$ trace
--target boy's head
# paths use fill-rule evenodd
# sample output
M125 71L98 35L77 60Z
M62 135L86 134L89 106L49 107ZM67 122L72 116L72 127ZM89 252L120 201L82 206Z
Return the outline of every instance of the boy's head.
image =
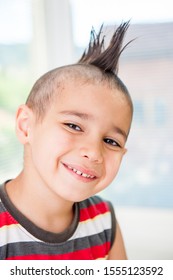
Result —
M84 84L89 83L106 83L111 87L119 89L126 96L130 106L133 114L133 107L131 99L128 90L124 84L117 75L118 71L118 63L120 55L126 46L122 47L123 39L126 31L129 25L128 22L119 26L115 32L109 45L105 51L104 48L104 36L101 40L102 25L97 36L94 30L91 31L91 36L88 48L83 54L81 58L78 63L57 68L50 71L44 75L37 81L33 87L29 96L26 103L36 114L38 119L43 119L47 109L50 107L50 103L54 100L64 87L67 82L72 81L80 82Z
M47 73L38 80L34 86L27 100L26 105L20 107L17 114L17 131L19 139L25 146L25 170L29 170L29 177L36 182L47 186L62 198L72 201L80 201L102 190L109 185L116 175L118 171L122 158L126 150L125 147L131 124L133 107L131 99L127 89L121 80L117 77L117 65L119 56L122 51L122 40L129 23L125 23L120 26L115 33L109 47L104 52L102 49L104 41L100 41L100 34L92 39L89 46L88 52L83 55L81 59L77 64L61 67L53 70Z

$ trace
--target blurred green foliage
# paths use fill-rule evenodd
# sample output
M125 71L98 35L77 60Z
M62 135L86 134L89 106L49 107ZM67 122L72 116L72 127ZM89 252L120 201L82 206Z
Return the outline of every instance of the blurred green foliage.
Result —
M4 46L0 45L0 183L8 179L16 176L20 172L22 165L23 151L23 146L19 143L15 134L15 113L19 105L25 103L27 97L30 91L31 87L31 82L29 64L29 55L27 46L17 45Z
M8 73L0 73L0 109L4 109L10 111L10 112L14 112L18 106L22 103L24 103L27 95L28 95L30 88L31 87L29 82L21 75L18 72L18 75L12 75Z

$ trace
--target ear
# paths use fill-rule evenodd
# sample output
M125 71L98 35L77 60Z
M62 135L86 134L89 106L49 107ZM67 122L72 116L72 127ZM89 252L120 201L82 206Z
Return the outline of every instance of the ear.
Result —
M21 105L18 109L16 113L16 133L19 140L22 144L27 144L29 141L29 134L31 127L32 118L33 114L31 110L32 109L29 109L27 105Z
M124 148L123 151L123 157L127 152L128 151L127 148Z

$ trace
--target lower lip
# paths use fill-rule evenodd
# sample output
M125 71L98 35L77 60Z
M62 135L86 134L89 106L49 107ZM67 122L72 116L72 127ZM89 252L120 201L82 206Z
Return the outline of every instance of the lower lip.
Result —
M68 168L64 163L63 165L69 172L71 174L74 176L76 176L74 177L81 181L86 183L91 182L97 179L95 178L97 177L91 178L84 177L80 175L79 175L73 171L73 170Z

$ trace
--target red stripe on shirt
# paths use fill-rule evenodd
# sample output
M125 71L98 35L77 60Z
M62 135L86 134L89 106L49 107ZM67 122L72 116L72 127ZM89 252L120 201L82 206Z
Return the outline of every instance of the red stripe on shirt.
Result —
M85 221L85 220L93 218L99 214L104 214L109 211L110 211L107 203L101 202L96 205L92 205L87 208L85 208L80 210L80 222Z
M6 212L2 212L1 214L0 212L0 227L7 226L12 224L16 224L18 223L13 217L9 215L10 214Z

